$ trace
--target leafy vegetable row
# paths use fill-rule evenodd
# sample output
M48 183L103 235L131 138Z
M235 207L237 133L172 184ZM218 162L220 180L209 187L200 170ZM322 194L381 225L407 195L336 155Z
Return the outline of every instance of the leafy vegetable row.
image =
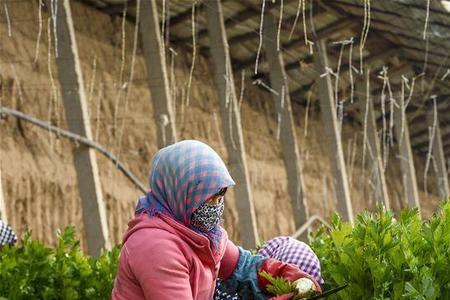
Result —
M17 247L6 247L0 250L0 299L8 299L13 300L18 299L29 300L44 299L48 300L59 299L110 299L113 282L117 270L119 249L115 248L111 251L105 251L99 258L95 259L85 256L80 249L79 242L75 238L75 233L73 227L68 227L59 237L59 245L54 249L48 248L41 243L31 239L29 233Z
M421 300L428 299L450 299L450 201L442 204L440 212L427 221L420 220L417 210L408 210L401 213L397 219L392 213L381 208L374 214L366 212L359 215L353 225L342 222L338 216L333 217L333 228L329 230L322 228L312 236L311 245L321 261L322 267L322 275L327 282L324 290L348 283L348 288L328 298L346 300L357 299L390 300L401 299ZM39 242L32 240L28 233L17 247L6 247L0 250L0 300L31 299L110 299L111 291L118 264L119 247L104 252L100 257L96 259L85 256L81 250L73 228L69 227L59 235L59 245L55 248L49 248ZM292 290L292 285L272 279L275 294Z
M417 210L409 210L402 212L396 220L392 213L380 208L376 214L365 212L359 215L354 225L342 222L338 216L334 216L332 230L321 229L313 235L311 246L319 257L322 265L323 276L330 286L334 286L346 283L350 284L348 288L328 299L393 299L412 299L416 300L427 299L450 299L450 203L447 201L441 205L441 210L429 220L425 221L421 220Z

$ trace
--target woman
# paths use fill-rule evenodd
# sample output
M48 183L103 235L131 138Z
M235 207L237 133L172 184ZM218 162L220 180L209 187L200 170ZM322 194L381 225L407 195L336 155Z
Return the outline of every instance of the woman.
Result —
M262 246L258 252L258 254L264 257L276 259L288 263L296 265L303 271L311 276L318 283L323 284L324 282L321 276L321 269L319 259L313 251L307 244L287 236L279 236L268 241ZM230 289L228 282L223 282L219 280L216 285L216 289L214 297L214 300L234 300L245 299L239 295L246 291Z
M119 269L115 280L112 299L117 300L130 299L134 300L145 299L212 300L217 277L239 284L246 284L255 294L264 293L267 283L259 277L258 272L262 271L292 279L309 276L297 268L274 260L252 255L247 251L235 246L228 238L224 229L219 225L224 208L224 194L234 183L222 160L212 148L200 142L191 140L180 142L162 149L153 158L149 179L151 191L139 200L134 217L129 223L129 227L124 239L119 261Z
M13 246L17 241L17 237L12 228L1 220L0 221L0 248L7 245Z

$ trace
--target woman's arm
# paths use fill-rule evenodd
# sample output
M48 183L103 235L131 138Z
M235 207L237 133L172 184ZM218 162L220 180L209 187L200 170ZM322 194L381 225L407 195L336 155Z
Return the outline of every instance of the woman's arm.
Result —
M226 273L230 275L227 277L219 277L224 279L224 285L227 290L238 293L242 299L247 299L251 294L256 299L267 299L269 296L266 289L268 282L260 276L260 272L264 271L270 274L274 277L282 277L288 280L293 281L305 277L310 278L314 283L318 291L320 291L320 285L306 273L300 270L298 266L286 263L276 260L270 258L266 258L258 255L252 255L251 252L239 247L237 247L232 244L237 250L239 254L237 262L234 265L234 269L230 274L228 269ZM235 253L236 249L230 249L231 253ZM289 297L285 299L291 299Z
M239 250L237 246L230 240L228 240L227 247L226 247L224 255L221 261L220 267L218 275L220 279L225 280L229 278L233 273L237 265L239 258Z

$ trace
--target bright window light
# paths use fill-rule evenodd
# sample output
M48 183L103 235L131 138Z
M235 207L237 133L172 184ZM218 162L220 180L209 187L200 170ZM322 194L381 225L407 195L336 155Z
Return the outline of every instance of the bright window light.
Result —
M445 9L450 12L450 1L448 0L441 0L441 2Z

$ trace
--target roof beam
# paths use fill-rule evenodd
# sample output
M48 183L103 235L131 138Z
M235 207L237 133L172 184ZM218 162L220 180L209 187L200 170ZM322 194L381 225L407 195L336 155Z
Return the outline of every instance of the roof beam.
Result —
M409 125L406 116L404 99L400 97L397 101L399 105L398 107L394 106L394 129L398 147L398 158L401 168L403 183L405 190L405 197L407 201L407 205L412 208L414 207L420 210L420 205L416 173L412 151L409 132Z
M300 227L308 220L308 212L304 197L304 185L300 162L300 153L298 146L289 93L289 87L286 74L282 51L277 48L277 29L275 20L272 15L267 15L264 26L264 40L265 54L271 71L269 72L271 87L277 93L272 93L273 98L276 106L278 117L278 137L280 141L283 153L283 158L288 180L288 190L291 201L296 229ZM307 232L301 237L305 242L307 239Z
M337 210L345 221L353 222L353 212L345 163L339 126L337 118L334 95L334 91L331 82L330 74L326 73L327 75L318 79L319 91L319 97L321 112L321 116L323 120L328 146L329 161L332 166L333 174L333 184L336 192L337 204ZM325 73L326 67L329 66L324 40L320 40L316 45L315 57L316 68L321 73Z
M76 40L76 37L69 0L57 1L58 17L54 25L59 55L56 58L56 63L67 123L70 131L92 140L92 134L87 102ZM81 199L82 213L86 234L89 255L98 256L103 248L107 249L111 246L106 214L106 209L103 197L95 150L85 145L80 145L72 150L77 177L79 194Z
M358 92L356 96L360 98L358 102L365 105L365 113L367 125L365 128L367 137L367 146L370 157L370 162L371 166L370 171L374 180L374 194L376 201L380 202L388 209L390 209L390 204L387 185L386 184L382 155L380 145L380 140L378 134L374 105L370 91L370 73L365 71L365 80L360 80L356 86ZM364 160L362 164L366 164Z
M7 220L7 216L5 200L3 190L2 183L1 168L0 171L0 220L4 221L5 223L9 222Z
M256 216L252 198L251 185L248 172L239 107L234 84L234 77L231 68L229 49L226 34L226 28L224 23L222 7L220 0L208 0L207 13L207 23L210 42L210 51L214 67L214 75L216 88L219 99L221 116L224 133L225 143L227 147L228 157L228 163L232 177L239 183L235 188L236 201L236 205L239 215L240 233L241 241L245 247L250 248L254 247L258 242L258 234L256 220Z
M161 148L173 143L177 140L176 128L174 122L174 112L169 85L164 47L161 35L158 15L157 0L146 0L140 2L141 19L140 26L141 39L143 47L143 57L145 61L148 77L148 83L152 101L153 103L154 119L158 129L157 133L158 141L158 147Z
M427 112L427 119L429 127L433 129L432 139L431 143L432 151L436 168L436 185L437 193L440 199L443 200L447 199L450 195L447 167L446 164L442 140L442 135L440 125L439 115L436 107L434 107Z

